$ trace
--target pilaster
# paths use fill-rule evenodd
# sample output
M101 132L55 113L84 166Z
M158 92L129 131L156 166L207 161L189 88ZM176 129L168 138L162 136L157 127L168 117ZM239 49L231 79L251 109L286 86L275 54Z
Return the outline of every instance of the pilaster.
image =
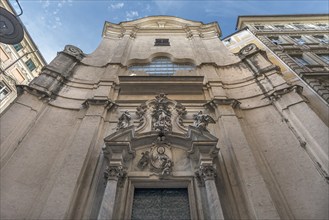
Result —
M262 176L257 166L257 163L250 146L243 131L238 118L234 110L239 107L239 102L234 99L214 99L206 104L206 107L214 109L218 118L218 125L223 137L226 150L223 154L224 159L226 162L227 166L231 166L234 174L229 174L229 178L231 178L233 182L238 181L241 183L240 185L248 212L248 218L257 219L278 219L280 217L272 199L270 193ZM235 191L235 197L240 197L236 193Z
M90 99L85 101L82 111L86 111L85 115L81 120L79 127L75 133L72 141L69 145L66 156L57 174L57 176L49 196L39 217L43 219L63 219L68 218L73 210L71 210L76 201L77 195L79 192L80 183L83 179L86 167L88 163L90 155L99 137L99 133L103 125L105 116L108 110L115 105L112 101L105 99Z

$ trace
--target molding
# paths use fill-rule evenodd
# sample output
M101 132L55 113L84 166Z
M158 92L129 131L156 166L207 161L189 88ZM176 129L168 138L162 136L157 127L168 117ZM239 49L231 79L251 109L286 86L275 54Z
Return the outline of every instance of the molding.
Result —
M290 87L279 90L277 90L272 93L267 97L269 97L271 101L275 101L279 99L284 95L289 93L293 91L299 93L297 94L302 94L303 88L304 87L297 85L293 85L295 86L290 86Z

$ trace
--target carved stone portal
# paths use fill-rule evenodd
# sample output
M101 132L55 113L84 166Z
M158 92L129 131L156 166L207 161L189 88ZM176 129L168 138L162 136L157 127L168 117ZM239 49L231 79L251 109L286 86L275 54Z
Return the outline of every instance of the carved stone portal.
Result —
M152 114L153 125L153 129L162 133L173 130L172 129L171 118L171 112L169 109L169 103L166 94L162 93L157 96L156 95L156 100L154 104L154 108Z

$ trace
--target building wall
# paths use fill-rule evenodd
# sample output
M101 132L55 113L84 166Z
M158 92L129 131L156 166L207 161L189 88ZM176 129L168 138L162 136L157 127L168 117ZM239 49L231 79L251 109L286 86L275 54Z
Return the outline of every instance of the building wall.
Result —
M166 16L155 16L118 24L105 23L101 45L91 54L87 55L77 48L68 44L29 86L22 86L24 92L1 118L1 218L17 219L22 218L47 219L130 218L134 187L188 188L192 219L301 219L328 219L328 127L304 99L301 86L291 84L256 44L249 44L232 54L219 39L220 30L216 23L207 24ZM165 146L173 165L169 173L165 175L149 163L143 170L138 165L145 151L153 152L160 146ZM151 75L146 71L137 71L134 66L151 64L159 57L166 57L171 63L188 65L191 70L182 70L164 75ZM159 132L157 123L159 119L155 110L164 109L167 115L166 131ZM170 46L154 46L158 38L169 39ZM199 125L197 117L200 112L207 118L207 123ZM128 111L131 120L122 119ZM115 169L114 175L108 170ZM149 159L155 163L158 159ZM201 169L209 169L206 173ZM104 179L104 171L108 177Z
M44 59L30 36L24 26L24 36L23 40L19 43L15 45L11 45L0 43L0 63L1 73L0 80L1 86L0 90L1 94L0 105L0 114L17 98L17 92L16 85L26 85L30 83L35 77L39 75L43 66L46 65L46 61ZM8 1L1 1L0 6L7 10L11 13L17 15L13 8ZM21 56L22 58L21 60L17 61Z

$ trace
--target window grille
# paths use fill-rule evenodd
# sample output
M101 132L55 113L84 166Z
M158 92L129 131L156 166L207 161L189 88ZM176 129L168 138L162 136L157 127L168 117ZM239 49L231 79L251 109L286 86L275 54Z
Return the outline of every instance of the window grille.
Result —
M155 39L155 45L153 46L170 46L169 39Z
M181 64L172 63L170 59L166 57L158 57L154 59L153 59L151 63L143 65L134 65L129 67L128 69L134 71L144 71L148 74L153 75L173 75L178 70L192 70L194 69L194 65L189 63Z

